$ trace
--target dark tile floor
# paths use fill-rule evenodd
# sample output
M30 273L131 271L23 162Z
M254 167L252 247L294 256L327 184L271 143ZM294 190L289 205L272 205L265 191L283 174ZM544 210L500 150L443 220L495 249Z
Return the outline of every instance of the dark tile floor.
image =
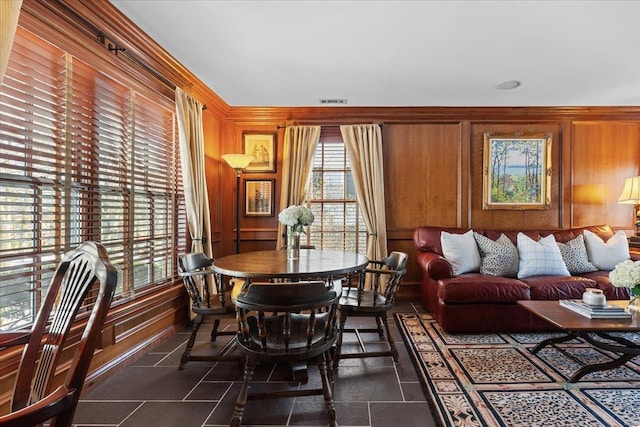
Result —
M190 331L185 330L154 349L129 367L100 384L82 396L74 421L76 426L128 427L141 426L164 427L195 427L228 425L242 378L242 368L238 362L189 362L181 372L177 366ZM339 426L401 427L427 427L436 426L420 383L394 320L391 324L400 355L400 363L395 365L390 357L362 359L344 359L337 370L334 394ZM326 414L321 396L248 401L243 420L243 425L298 426L326 426ZM289 366L260 365L254 377L253 387L291 387L291 371ZM222 344L208 342L209 325L205 325L199 332L195 352L202 353L217 348ZM352 351L357 345L353 334L346 334L342 351ZM422 309L409 303L396 303L395 312L411 312ZM364 334L363 338L373 346L382 346L376 334ZM366 319L350 319L347 326L371 326ZM316 368L309 368L309 383L319 382ZM229 321L223 327L232 328L236 325Z

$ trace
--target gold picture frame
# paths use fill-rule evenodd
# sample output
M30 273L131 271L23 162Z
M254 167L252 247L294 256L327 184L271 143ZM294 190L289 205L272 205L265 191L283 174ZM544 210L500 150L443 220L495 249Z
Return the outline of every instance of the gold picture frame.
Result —
M243 134L243 153L254 156L254 160L244 169L244 172L276 172L276 133L257 133L247 132Z
M245 203L244 216L249 217L265 217L274 216L274 187L275 179L269 179L263 180L259 179L244 179L245 199Z
M483 165L483 210L539 210L548 209L551 204L551 149L552 139L550 134L502 134L484 133Z

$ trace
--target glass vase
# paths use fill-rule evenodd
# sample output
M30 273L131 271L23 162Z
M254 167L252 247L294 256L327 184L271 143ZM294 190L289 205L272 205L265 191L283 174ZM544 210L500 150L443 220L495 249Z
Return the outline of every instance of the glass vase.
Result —
M640 312L640 295L638 295L638 291L635 289L640 288L640 284L634 288L630 289L629 290L629 304L627 304L627 311L634 312Z
M290 226L287 233L288 242L286 247L287 255L287 260L295 260L299 259L300 255L300 232L294 231Z

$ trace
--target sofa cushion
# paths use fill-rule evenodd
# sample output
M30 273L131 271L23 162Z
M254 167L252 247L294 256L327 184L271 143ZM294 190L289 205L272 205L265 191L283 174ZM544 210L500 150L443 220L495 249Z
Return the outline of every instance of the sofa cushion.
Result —
M487 275L507 277L516 277L518 272L519 264L517 248L508 237L503 234L496 240L492 240L478 233L474 233L474 237L479 247L481 258L481 263L480 272Z
M550 275L569 276L570 274L563 260L558 246L553 235L549 235L537 241L535 241L522 233L519 233L517 237L517 246L519 258L519 268L517 278L523 278L533 276Z
M520 280L529 286L530 290L530 296L531 300L549 300L572 299L577 299L581 298L586 289L592 287L596 287L596 281L578 276L535 276L526 278Z
M579 235L565 243L557 242L562 258L570 274L580 274L588 272L593 272L599 269L589 262L583 235L579 233Z
M438 280L438 297L445 303L514 303L520 300L526 300L530 299L529 287L520 280L498 276L489 278L485 275L478 273L470 273L447 279Z
M458 275L469 272L478 272L481 264L481 260L477 245L473 235L473 229L463 234L448 233L442 230L441 237L441 244L444 257L451 263L454 275Z
M588 230L584 230L585 243L588 255L589 261L600 270L613 270L617 264L625 260L629 259L629 248L626 234L622 231L617 232L605 242L602 238Z

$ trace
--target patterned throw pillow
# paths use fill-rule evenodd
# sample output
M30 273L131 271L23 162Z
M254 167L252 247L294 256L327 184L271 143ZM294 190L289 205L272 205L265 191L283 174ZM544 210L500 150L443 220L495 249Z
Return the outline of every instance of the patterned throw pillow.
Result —
M475 232L474 237L480 250L481 260L480 272L483 274L506 277L516 277L519 269L519 261L517 249L508 237L503 234L495 241Z
M563 260L558 246L553 235L549 235L537 241L534 240L522 233L518 233L517 238L517 248L520 259L519 264L518 278L524 278L534 276L548 275L559 276L571 276Z
M557 242L562 258L568 270L572 274L579 274L596 271L599 269L589 262L583 235L581 234L566 243Z

